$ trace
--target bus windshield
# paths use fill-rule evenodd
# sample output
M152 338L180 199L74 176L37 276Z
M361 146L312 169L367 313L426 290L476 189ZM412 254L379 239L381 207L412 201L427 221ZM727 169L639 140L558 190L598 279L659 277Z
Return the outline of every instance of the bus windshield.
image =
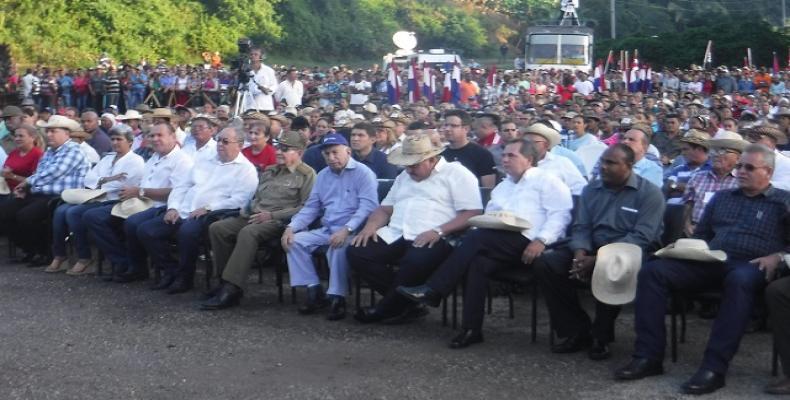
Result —
M529 39L529 48L526 61L530 64L551 64L580 65L587 64L588 58L589 37L585 35L563 34L532 34Z

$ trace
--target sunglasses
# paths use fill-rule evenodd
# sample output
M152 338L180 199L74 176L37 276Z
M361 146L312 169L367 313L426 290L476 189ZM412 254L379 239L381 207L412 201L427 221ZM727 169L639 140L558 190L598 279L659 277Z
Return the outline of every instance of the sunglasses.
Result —
M222 138L217 140L217 143L220 144L224 145L228 145L232 143L239 143L239 141L238 141L231 140L227 138Z
M741 154L736 151L727 149L712 149L708 151L711 156L718 156L728 154L733 154L737 155Z
M736 171L737 170L745 169L748 172L753 172L758 169L763 168L768 168L764 166L756 166L752 164L744 163L736 163L734 167Z
M296 147L278 143L274 145L276 149L277 149L284 153L289 151L292 150L296 149Z

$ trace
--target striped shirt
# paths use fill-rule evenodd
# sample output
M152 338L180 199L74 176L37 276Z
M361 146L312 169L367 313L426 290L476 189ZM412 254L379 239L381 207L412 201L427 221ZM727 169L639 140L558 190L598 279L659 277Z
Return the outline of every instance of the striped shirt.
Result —
M63 190L73 188L82 188L85 176L89 170L90 166L79 146L76 142L69 140L62 145L55 149L48 149L40 161L35 173L26 179L32 193L50 195L60 195Z

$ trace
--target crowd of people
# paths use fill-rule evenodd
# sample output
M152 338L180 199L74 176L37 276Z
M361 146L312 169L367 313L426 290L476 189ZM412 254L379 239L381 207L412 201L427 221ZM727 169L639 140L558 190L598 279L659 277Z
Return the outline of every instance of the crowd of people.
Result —
M306 301L297 309L300 314L326 313L329 320L345 319L350 277L354 273L383 297L374 305L353 310L353 319L364 324L403 324L420 319L460 285L464 287L461 332L449 342L457 350L483 341L484 311L489 277L505 269L519 269L533 273L546 300L554 331L562 339L550 348L555 354L585 351L592 360L610 359L616 319L623 304L634 302L636 339L632 362L614 372L617 380L635 380L663 373L665 341L664 315L672 293L719 290L722 294L700 368L681 388L684 393L707 394L724 386L729 363L764 302L786 378L765 388L768 393L790 394L790 271L785 258L790 247L790 160L785 152L790 132L790 94L784 86L785 74L770 76L763 70L661 70L644 90L630 93L614 72L602 91L583 71L500 71L493 77L472 69L465 69L456 102L430 102L431 97L388 104L382 70L271 68L263 63L261 49L251 50L251 75L235 105L234 75L214 68L168 68L164 66L81 71L30 70L14 82L22 87L18 103L2 108L0 231L22 254L17 262L78 276L96 271L96 248L113 266L103 279L123 283L149 279L149 264L163 273L151 289L177 294L192 291L200 244L209 245L220 283L198 300L201 310L223 310L240 304L258 251L277 244L285 251L291 286L306 288ZM676 241L665 243L665 209L683 207L683 222ZM586 284L595 296L595 315L591 318L581 306L577 291ZM325 257L330 276L325 289L314 262L317 250ZM73 246L76 262L70 266L67 243Z

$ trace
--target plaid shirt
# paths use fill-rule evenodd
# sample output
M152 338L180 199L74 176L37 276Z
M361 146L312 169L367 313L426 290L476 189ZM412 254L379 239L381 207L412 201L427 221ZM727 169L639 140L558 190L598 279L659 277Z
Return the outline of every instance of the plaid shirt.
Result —
M739 260L749 260L787 250L790 246L790 192L771 186L763 192L753 197L746 196L740 189L722 190L714 195L695 230L693 237L707 241L711 249L725 251L730 259Z
M706 205L711 199L715 192L726 189L733 189L738 187L736 178L733 171L726 175L721 179L711 170L706 170L695 173L687 183L683 197L683 203L693 202L692 217L692 222L696 224L700 221Z
M50 195L60 195L62 191L66 189L83 187L84 178L90 167L86 157L76 142L69 140L62 145L55 149L48 149L40 161L35 173L26 179L32 193Z

